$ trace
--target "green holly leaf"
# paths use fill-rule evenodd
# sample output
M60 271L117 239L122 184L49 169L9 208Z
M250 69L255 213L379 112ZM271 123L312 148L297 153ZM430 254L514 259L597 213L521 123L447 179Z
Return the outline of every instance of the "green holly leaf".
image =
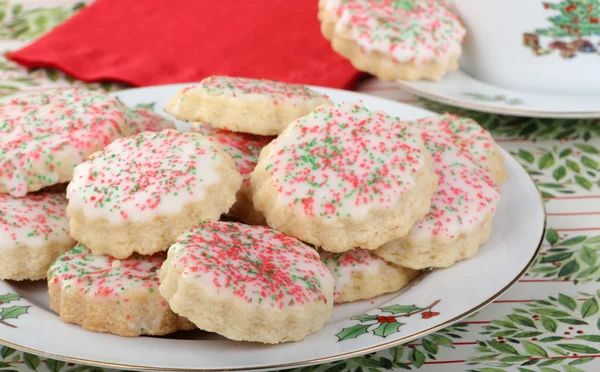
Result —
M583 246L583 247L579 252L579 254L583 262L587 264L588 266L592 266L596 263L598 255L597 254L594 249L591 248L587 246Z
M574 161L567 159L566 159L565 163L568 168L572 171L576 173L579 173L580 171L580 167L578 163Z
M597 237L593 237L585 241L589 244L600 243L600 236L595 236Z
M577 272L580 268L580 266L575 259L562 266L559 271L558 276L561 277L569 276L570 275Z
M518 153L517 156L527 162L531 164L535 161L535 157L529 152L521 149Z
M541 332L531 331L524 331L526 332L521 332L513 335L512 337L515 338L532 338L540 335L544 333Z
M16 301L22 298L21 297L21 296L16 294L10 293L8 293L4 295L0 295L0 304L4 303L5 304L6 304L12 301Z
M495 341L488 341L489 346L490 346L494 349L503 353L507 353L517 355L519 354L517 350L513 347L510 345L506 343L502 343Z
M570 310L574 310L577 308L577 304L575 300L570 297L563 294L559 294L558 302Z
M587 325L588 323L582 320L567 318L560 318L562 319L557 319L559 322L571 325Z
M526 351L530 354L542 357L548 357L548 355L546 351L540 346L528 341L521 341L521 342Z
M546 169L549 168L553 165L554 165L555 161L554 157L551 152L548 152L541 157L538 162L538 166L540 170Z
M581 309L581 314L583 318L584 318L588 317L597 313L599 309L599 307L598 303L596 299L592 297L584 302Z
M368 333L368 328L372 325L370 324L365 325L363 324L358 324L348 328L345 328L340 332L335 335L338 337L338 342L341 341L348 339L356 338L361 335L364 334Z
M587 236L576 236L578 237L573 237L565 240L559 243L560 246L569 246L578 244L584 242L587 238Z
M577 335L579 336L575 336L575 338L587 341L594 342L600 342L600 335Z
M496 368L487 367L485 368L481 368L480 371L483 372L506 372L505 370Z
M399 332L399 328L405 323L393 322L383 322L385 323L380 323L380 324L375 330L374 328L373 334L384 338L393 333Z
M36 355L31 354L27 353L23 353L24 357L24 362L27 367L32 370L36 371L38 366L40 365L40 358Z
M596 170L599 166L597 162L590 158L584 155L581 158L581 163L585 166L592 169Z
M549 336L551 337L546 337L539 340L541 342L554 342L559 341L563 339L563 337L557 336Z
M14 319L23 314L27 314L27 309L28 311L29 306L11 306L13 307L8 307L0 309L0 319L4 320L7 319Z
M542 326L547 330L553 333L556 332L558 326L556 322L552 319L544 316L540 318L542 319L541 320Z
M403 314L408 313L419 310L423 309L414 305L390 305L392 306L387 306L379 309L383 310L382 311L391 313L395 315L396 314Z
M556 181L559 181L565 177L567 172L566 173L566 168L563 166L559 166L561 167L556 168L554 172L553 171L553 176Z
M583 144L576 144L575 146L582 151L589 154L598 154L600 153L597 149L597 148L591 145Z
M548 308L533 308L535 309L531 309L531 311L538 314L543 315L554 317L563 317L571 315L567 312L562 311Z
M21 4L17 4L13 6L12 10L12 14L15 16L19 15L22 12L23 8Z
M362 322L377 320L378 316L374 315L373 315L361 314L363 315L354 316L349 319L358 320L359 320Z
M507 316L507 317L514 322L521 325L530 327L535 328L537 328L534 322L530 319L526 317L519 315L511 314Z
M422 342L423 348L428 352L436 356L439 350L439 346L433 343L427 339L423 339Z
M586 345L576 344L557 344L557 346L563 349L573 352L587 354L596 354L600 353L600 350L594 348Z
M52 359L47 359L45 364L50 372L58 372L65 366L65 362Z
M420 368L424 363L426 359L426 356L420 351L416 348L413 348L410 354L409 355L409 361L418 368Z
M9 363L1 362L0 363L0 368L5 368L10 367L10 364Z
M16 350L7 346L3 346L0 351L0 357L1 355L2 359L5 359L14 353L15 353Z

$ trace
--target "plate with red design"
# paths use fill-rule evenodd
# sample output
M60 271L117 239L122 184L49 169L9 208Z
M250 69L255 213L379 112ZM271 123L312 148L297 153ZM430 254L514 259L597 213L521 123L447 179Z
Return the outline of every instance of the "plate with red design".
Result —
M47 286L45 282L22 282L0 281L0 343L32 353L55 359L114 368L141 370L259 370L288 368L327 362L368 353L403 343L448 326L482 308L508 289L521 277L532 263L540 248L545 226L544 206L536 187L527 172L503 149L508 176L501 188L501 197L493 224L492 235L475 257L458 263L448 268L425 272L402 290L369 300L335 306L332 317L321 331L308 337L303 341L272 345L231 341L216 335L200 331L180 332L169 336L128 338L107 334L89 332L78 326L64 323L48 306ZM382 110L403 120L435 115L426 110L360 93L323 88L314 88L327 94L334 102L361 101L371 110ZM119 91L115 94L127 105L151 107L167 117L162 108L182 85L171 85ZM180 129L188 130L188 124L179 122Z

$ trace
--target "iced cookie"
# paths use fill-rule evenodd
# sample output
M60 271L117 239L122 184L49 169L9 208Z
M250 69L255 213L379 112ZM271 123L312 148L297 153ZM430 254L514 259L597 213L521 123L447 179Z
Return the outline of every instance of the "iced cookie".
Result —
M161 284L159 290L175 312L189 319L201 329L217 333L234 340L274 343L302 340L309 334L319 331L332 314L334 280L315 250L293 238L263 226L252 226L231 222L212 222L199 225L183 233L169 249L167 258L160 271Z
M14 198L5 194L0 194L0 279L19 280L37 280L46 278L46 272L51 263L61 254L74 246L75 242L68 234L68 222L65 212L67 201L63 194L43 193L29 194L21 198Z
M417 269L432 267L447 267L460 260L474 256L480 247L490 236L493 218L500 193L488 170L481 166L446 133L431 131L429 126L421 126L417 120L413 125L421 130L421 134L433 158L435 170L438 176L438 185L432 199L430 212L414 225L407 236L389 242L373 252L387 261L406 267Z
M419 271L406 268L389 263L378 257L370 251L362 249L355 249L339 254L321 251L320 256L322 261L328 268L335 280L334 303L341 303L369 299L383 294L397 291L418 275Z
M332 104L327 96L302 85L288 84L274 81L222 76L212 76L203 80L197 85L182 90L175 95L164 109L179 120L204 122L216 128L262 135L276 135L282 132L290 122L309 113L317 107L324 104Z
M348 59L357 69L368 72L386 80L415 80L419 79L438 80L448 71L457 69L461 50L461 45L466 32L453 8L444 0L415 0L409 1L387 0L319 0L319 16L322 34L332 43L332 48L339 54Z
M489 132L484 129L472 119L449 114L445 114L425 118L418 120L419 126L431 131L442 131L452 136L453 140L464 150L470 153L476 162L490 171L493 179L498 185L502 184L506 178L506 172L503 155Z
M261 149L266 146L274 137L251 135L252 134L239 133L216 129L206 124L197 122L192 124L192 131L203 135L213 139L220 145L222 149L232 157L235 161L237 170L243 177L242 184L237 194L236 202L229 211L228 215L248 224L257 225L265 225L266 222L262 214L255 209L252 200L252 193L249 175L255 168Z
M147 131L161 131L165 129L177 129L174 122L159 115L149 109L137 107L137 108L124 107L125 116L130 126L136 129L135 134Z
M414 223L427 213L436 183L436 178L430 157L421 138L402 122L381 112L371 112L359 103L345 103L319 108L310 114L293 122L282 134L263 149L256 168L251 177L254 205L265 217L269 226L328 251L337 253L356 248L374 249L391 240L406 235Z
M145 132L135 136L117 140L75 168L72 181L67 188L69 226L71 236L88 247L95 255L106 254L119 258L126 258L133 253L150 254L167 249L181 232L203 221L216 220L232 206L241 183L241 176L235 169L234 161L211 141L198 134L166 130L161 132Z
M48 270L48 282L50 302L50 308L59 314L61 319L66 322L80 325L88 331L110 333L122 336L163 335L182 330L189 330L197 328L190 322L171 311L167 303L161 296L158 290L159 283L158 272L165 258L165 253L159 253L152 256L144 256L134 255L127 259L121 261L108 256L94 256L84 245L78 244L76 247L61 255Z
M137 129L130 126L124 116L122 104L116 99L102 92L77 88L75 89L59 89L13 98L2 105L0 111L0 193L7 193L16 197L24 196L28 192L36 191L48 186L70 181L74 167L84 161L90 154L103 148L116 139L135 133Z

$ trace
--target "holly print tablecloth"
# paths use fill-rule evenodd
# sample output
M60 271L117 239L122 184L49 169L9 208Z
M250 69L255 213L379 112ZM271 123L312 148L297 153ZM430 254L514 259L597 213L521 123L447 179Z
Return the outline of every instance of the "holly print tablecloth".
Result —
M413 342L374 354L303 369L308 372L403 370L438 371L481 371L485 372L528 371L555 372L600 371L600 260L598 256L600 249L600 120L531 119L494 115L460 109L417 98L403 91L392 83L371 79L361 83L356 90L441 112L450 112L472 117L493 133L499 144L512 154L529 171L544 196L548 215L548 226L542 252L529 272L510 290L483 310L459 323ZM14 50L45 33L79 10L85 3L68 0L0 0L0 52ZM0 57L0 96L24 92L37 92L60 86L86 85L56 71L43 69L28 71ZM0 370L81 371L102 369L47 359L0 346ZM117 84L94 84L106 90L116 90L124 87Z

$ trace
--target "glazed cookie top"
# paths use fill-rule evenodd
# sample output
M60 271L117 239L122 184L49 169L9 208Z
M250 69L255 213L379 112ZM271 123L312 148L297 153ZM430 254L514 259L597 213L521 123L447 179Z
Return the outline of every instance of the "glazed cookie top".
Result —
M159 278L158 273L166 254L160 253L150 256L142 256L135 254L129 258L122 260L117 260L110 256L98 256L92 255L89 249L79 244L70 250L58 257L48 270L48 282L54 285L60 285L63 290L77 291L100 301L105 300L129 302L131 294L148 293L158 295ZM161 306L168 307L166 301L162 301Z
M0 194L0 249L12 249L20 247L26 247L40 249L47 245L54 243L64 244L65 248L74 245L75 241L68 235L68 220L65 213L67 201L64 195L53 193L38 193L36 194L29 194L22 198L15 198L5 194Z
M200 93L216 96L221 96L244 99L266 100L271 101L275 104L286 102L296 102L309 101L317 105L322 104L330 103L327 96L305 86L297 84L290 84L269 80L254 79L237 77L217 76L211 76L204 79L197 85L184 89L180 99L185 99L186 92L194 90Z
M326 11L332 14L337 18L336 31L358 43L366 52L375 51L390 55L399 62L409 62L426 63L460 53L462 40L467 32L452 7L444 0L322 0Z
M433 239L452 240L479 228L485 219L494 214L499 197L499 191L492 179L489 171L476 163L469 153L456 144L451 136L441 132L431 132L428 126L419 127L419 121L415 124L421 131L421 135L432 157L434 164L434 168L438 177L438 185L433 195L429 213L413 226L408 237L416 241Z
M160 132L145 132L136 136L119 139L75 168L72 181L67 188L67 195L69 206L83 210L84 215L90 218L104 218L115 224L152 220L157 216L171 216L180 212L186 204L201 202L205 198L206 188L221 181L220 164L225 161L230 162L233 169L232 160L215 146L213 142L200 135L192 133L180 133L174 130L167 130Z
M334 278L335 282L334 298L340 294L346 284L350 283L355 275L375 273L387 264L384 260L374 255L368 250L357 248L338 254L322 251L319 252L321 260L327 267Z
M30 184L52 185L59 182L57 168L71 168L84 161L87 156L111 143L115 139L131 133L125 122L122 104L112 97L100 92L79 88L75 89L58 89L25 96L18 96L5 103L0 111L0 184L12 195L18 197L26 195Z
M135 108L125 107L124 110L126 117L131 127L135 128L135 134L147 131L160 131L166 129L176 129L174 122L159 115L149 109L143 108Z
M401 121L381 112L371 112L359 103L343 103L325 107L320 107L308 115L295 121L276 139L263 150L257 167L270 173L279 200L307 216L318 216L328 220L343 217L364 218L371 209L393 208L403 193L415 186L415 176L427 162L422 140Z
M183 270L182 279L195 282L211 296L222 298L236 298L247 303L267 308L283 309L297 305L316 303L325 303L331 300L334 283L330 273L320 260L317 251L293 238L263 226L252 226L231 222L210 222L191 229L183 233L175 244L170 247L168 260L172 266Z
M270 142L275 138L271 136L262 136L216 129L209 125L202 123L192 123L192 131L203 135L212 139L220 145L222 149L234 159L237 171L243 176L243 186L250 187L250 180L249 176L256 166L261 150Z
M499 151L495 142L489 132L484 129L472 119L450 114L441 115L428 117L418 120L418 125L431 131L441 131L452 136L453 140L457 144L464 150L469 152L479 164L485 167L489 167L488 161Z

